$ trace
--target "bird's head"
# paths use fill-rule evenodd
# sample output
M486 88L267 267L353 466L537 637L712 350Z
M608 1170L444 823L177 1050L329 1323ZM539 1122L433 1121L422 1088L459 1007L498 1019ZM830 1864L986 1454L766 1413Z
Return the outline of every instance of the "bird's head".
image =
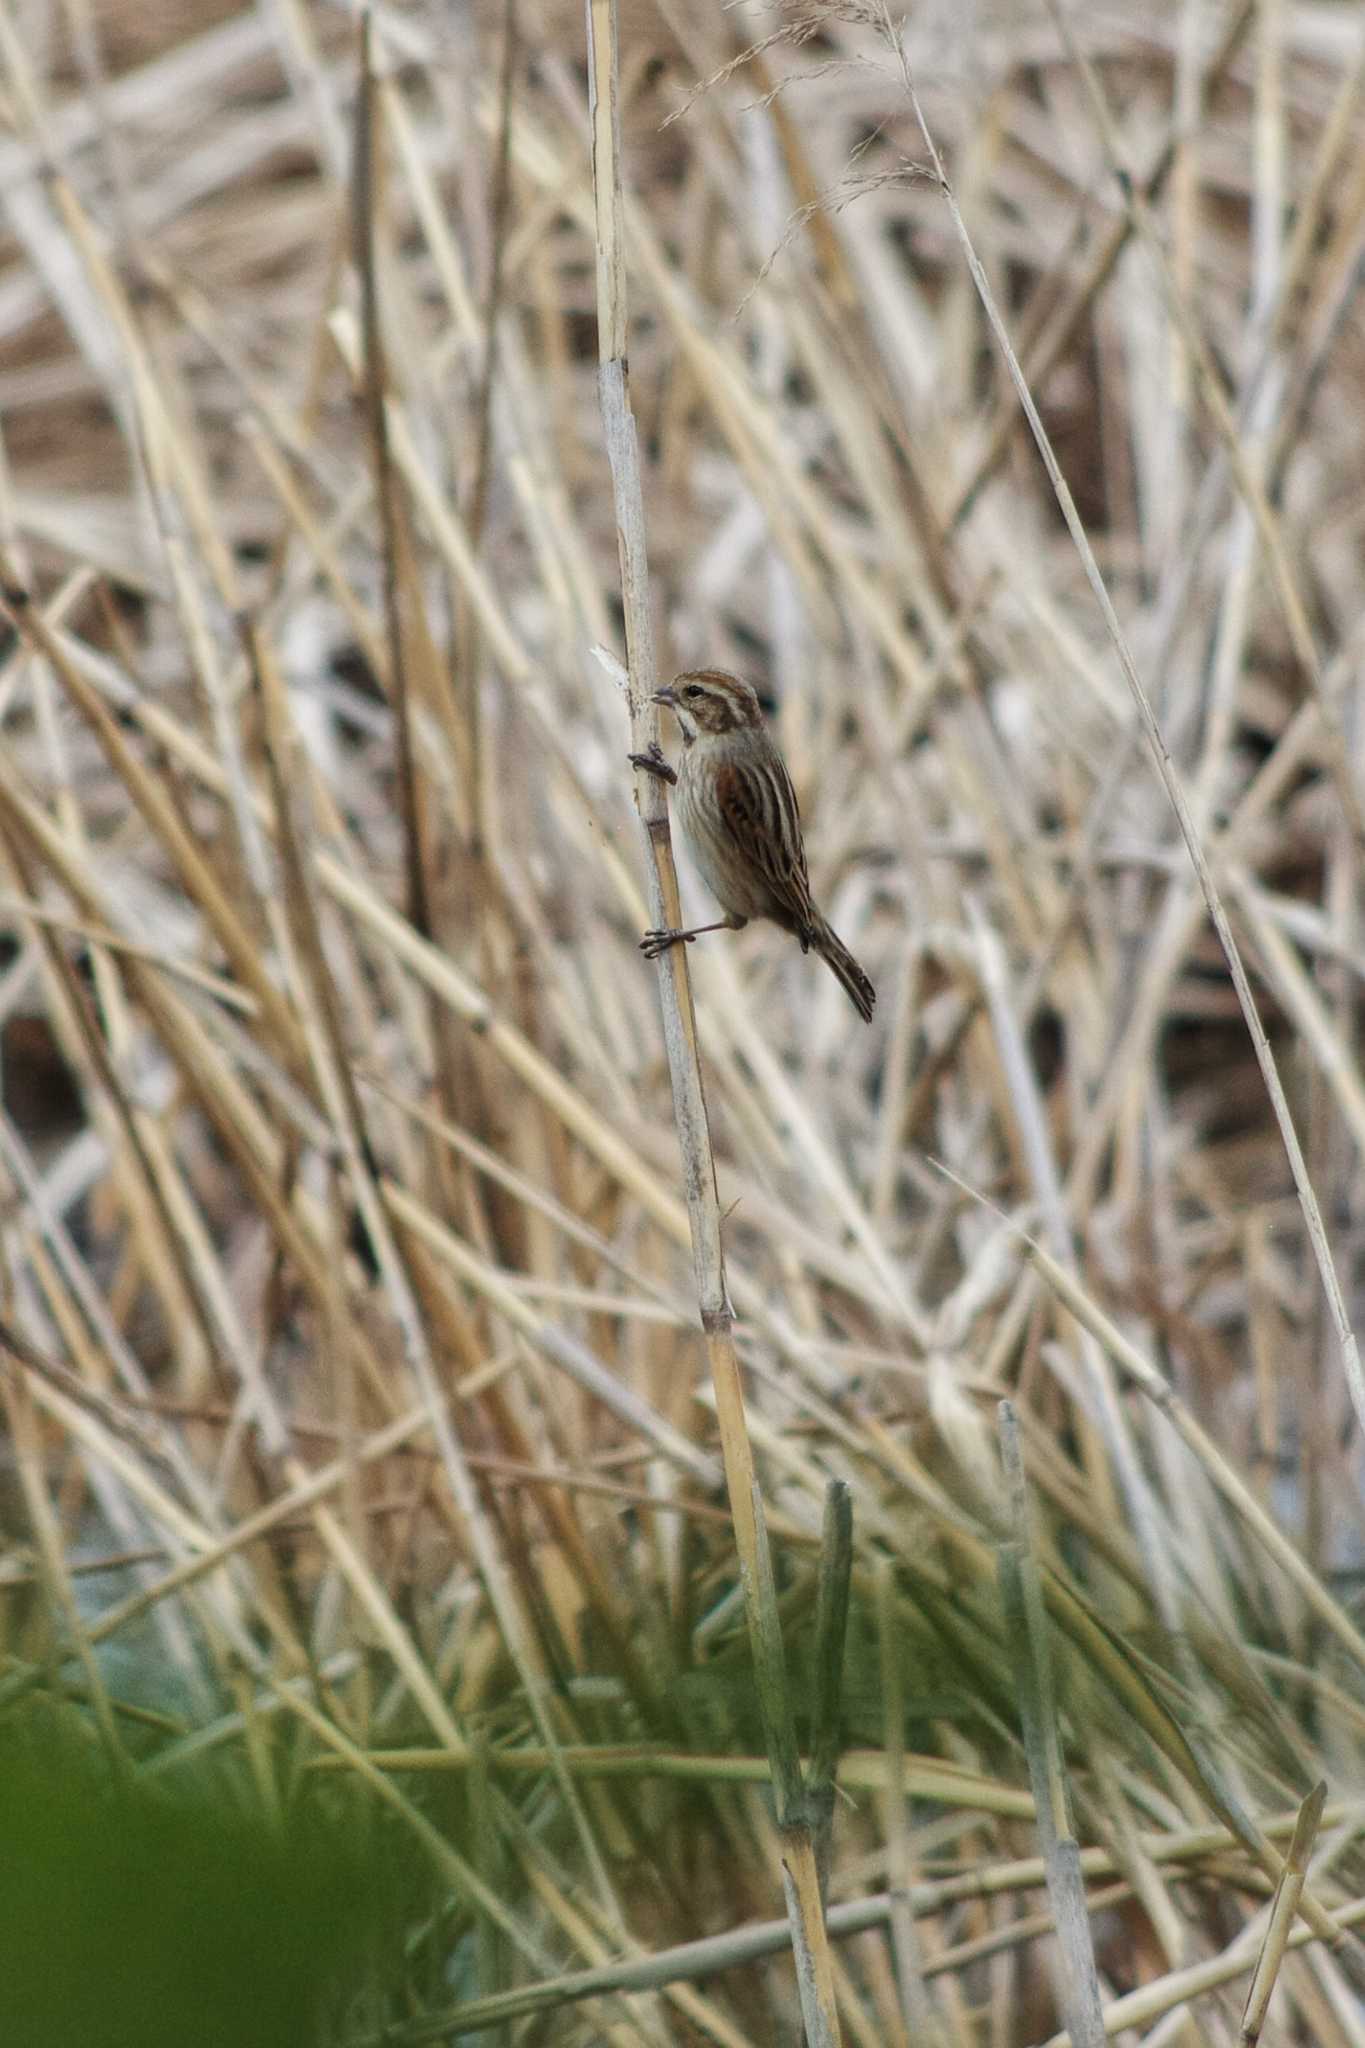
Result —
M688 744L701 736L716 736L762 725L763 717L756 690L744 680L721 670L704 670L680 674L671 685L655 693L654 701L672 707Z

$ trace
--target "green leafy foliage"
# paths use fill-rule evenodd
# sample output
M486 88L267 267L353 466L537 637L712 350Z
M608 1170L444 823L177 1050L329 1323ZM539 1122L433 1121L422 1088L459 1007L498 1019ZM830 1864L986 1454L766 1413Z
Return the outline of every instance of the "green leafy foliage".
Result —
M201 1767L193 1783L170 1792L117 1769L77 1720L38 1705L0 1720L0 1923L4 1929L4 1966L0 1973L0 2039L31 2048L305 2048L330 2038L330 2025L358 1980L374 1915L355 1829L302 1799L276 1828L212 1766Z

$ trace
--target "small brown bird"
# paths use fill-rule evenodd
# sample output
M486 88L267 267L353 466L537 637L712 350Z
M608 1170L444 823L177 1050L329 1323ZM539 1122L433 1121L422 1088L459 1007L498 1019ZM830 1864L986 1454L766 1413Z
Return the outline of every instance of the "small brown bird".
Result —
M870 1021L875 1001L874 986L812 901L797 801L788 771L767 730L757 695L750 684L722 670L683 673L653 699L672 708L683 733L682 769L675 774L658 749L630 757L637 767L677 784L677 813L700 873L726 914L720 922L686 931L648 931L640 943L648 958L708 930L743 928L750 919L769 919L798 938L804 951L814 950L831 968L865 1021Z

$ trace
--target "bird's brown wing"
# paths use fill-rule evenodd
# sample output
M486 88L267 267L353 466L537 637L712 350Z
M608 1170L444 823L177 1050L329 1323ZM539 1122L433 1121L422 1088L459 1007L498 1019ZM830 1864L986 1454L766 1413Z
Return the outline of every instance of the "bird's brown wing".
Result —
M740 856L764 880L774 902L769 915L800 937L804 947L815 922L797 799L787 769L775 749L767 748L756 762L727 761L719 765L716 777L716 798L722 824Z

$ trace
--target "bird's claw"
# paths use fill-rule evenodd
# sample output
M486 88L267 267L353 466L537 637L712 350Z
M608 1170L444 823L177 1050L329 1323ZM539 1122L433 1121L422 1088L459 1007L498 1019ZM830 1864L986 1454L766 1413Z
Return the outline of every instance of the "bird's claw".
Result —
M628 755L629 762L640 771L651 774L672 785L677 782L677 773L665 758L658 742L654 741L644 753L633 752Z
M646 932L639 942L640 949L648 959L655 959L675 944L681 942L691 943L695 934L686 931L656 928Z

